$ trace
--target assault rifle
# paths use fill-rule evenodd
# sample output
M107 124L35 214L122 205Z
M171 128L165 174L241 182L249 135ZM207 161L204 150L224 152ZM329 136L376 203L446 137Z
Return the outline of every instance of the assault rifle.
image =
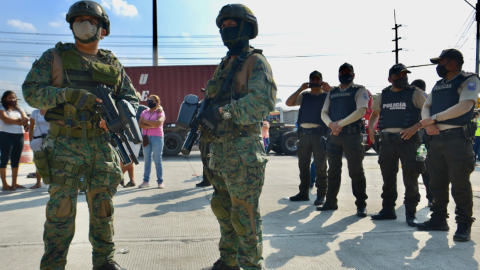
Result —
M105 119L108 129L111 135L111 144L119 156L123 165L129 164L132 162L131 157L136 164L139 164L138 160L129 143L128 144L127 136L132 140L134 144L139 144L143 142L139 127L135 117L135 113L134 109L130 103L123 99L115 102L112 96L112 89L111 89L104 85L99 85L94 91L95 95L102 100L102 103L97 103L96 110L104 120Z
M187 95L184 99L184 101L181 106L177 120L177 126L190 130L180 152L184 155L189 155L193 146L199 135L198 133L199 121L198 122L199 117L207 107L208 103L206 99L199 102L197 95Z

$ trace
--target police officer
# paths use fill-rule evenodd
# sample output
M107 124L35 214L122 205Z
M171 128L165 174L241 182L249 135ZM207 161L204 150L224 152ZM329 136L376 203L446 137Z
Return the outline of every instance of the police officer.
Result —
M388 80L391 84L378 95L372 106L373 112L370 119L369 132L370 140L375 144L374 129L379 119L380 139L380 149L378 162L383 176L382 210L378 213L371 216L375 220L396 219L395 204L398 196L397 187L398 160L401 160L405 190L405 203L406 221L409 226L415 227L418 222L415 216L418 203L420 199L418 184L418 177L424 170L424 161L416 161L416 153L421 141L420 135L416 132L421 128L420 117L421 110L426 99L422 90L414 86L408 85L408 73L412 73L402 64L396 64L390 68Z
M230 4L222 7L216 20L224 44L228 49L227 55L218 66L212 79L207 83L206 94L207 109L200 115L200 121L203 143L211 142L209 166L213 173L212 181L214 191L210 205L220 225L221 238L219 243L220 257L213 266L204 269L263 269L262 244L262 222L259 209L259 199L263 186L265 174L266 156L261 135L261 125L263 117L275 109L276 88L271 68L261 51L249 46L249 40L255 38L258 33L257 19L249 8L240 4Z
M475 125L472 121L474 107L480 90L478 75L462 71L463 59L461 52L455 49L445 49L438 57L430 59L432 63L437 65L437 73L442 79L436 83L426 101L422 110L422 124L429 136L428 166L429 172L431 176L430 189L434 199L431 209L431 219L416 226L421 230L450 230L446 220L448 216L447 209L449 198L448 192L450 183L453 197L457 206L455 210L457 227L453 240L458 241L469 241L473 220L473 196L470 175L474 170L474 155L472 145L472 139L475 135Z
M110 22L104 9L95 1L78 1L71 6L65 18L73 32L75 43L58 44L45 52L33 65L23 84L23 94L30 106L48 110L44 118L50 122L50 132L43 145L45 150L35 153L35 163L46 184L50 184L49 191L50 198L47 204L44 236L45 250L41 262L40 269L64 269L69 246L74 235L78 188L86 190L87 200L90 212L89 238L93 248L92 257L93 269L123 269L114 261L115 247L113 240L113 204L112 199L123 176L120 166L120 160L110 144L110 135L106 130L105 120L101 120L94 107L95 102L103 102L90 92L102 83L113 89L113 98L117 100L126 99L136 108L138 103L134 87L119 61L110 51L98 49L98 42L110 33ZM80 181L82 174L84 180Z
M327 95L322 88L322 74L315 70L309 76L309 82L305 83L294 93L286 100L286 106L300 106L298 118L298 137L297 148L298 164L300 172L300 183L299 188L300 192L296 195L289 198L292 201L309 201L309 189L311 178L310 166L313 153L317 178L316 184L317 190L317 197L313 205L320 205L324 203L327 189L327 157L323 146L324 142L323 138L327 136L327 127L321 118L321 111ZM304 91L310 87L312 91Z
M426 190L427 206L431 208L433 201L433 197L430 191L430 176L428 172L428 169L427 160L425 160L425 170L422 174L422 179ZM415 79L417 80L412 81L411 85L420 88L424 93L425 99L429 96L425 93L426 89L426 84L424 80L420 79ZM428 145L426 142L426 139L428 135L425 133L423 129L421 129L422 133L423 133L422 138L422 145L423 143L427 149ZM424 158L428 159L428 155Z
M327 142L328 170L328 190L325 205L316 208L320 211L338 209L337 200L337 196L340 189L342 165L342 157L344 152L347 159L350 178L352 179L352 187L353 193L356 198L357 216L362 217L367 217L366 202L368 197L366 193L366 180L362 163L365 155L365 151L363 143L363 136L364 128L362 120L368 106L369 97L365 87L353 83L355 75L353 66L348 63L343 63L339 69L339 77L340 85L329 89L328 84L324 87L327 91L330 90L322 110L322 119L329 127L331 131L330 136Z

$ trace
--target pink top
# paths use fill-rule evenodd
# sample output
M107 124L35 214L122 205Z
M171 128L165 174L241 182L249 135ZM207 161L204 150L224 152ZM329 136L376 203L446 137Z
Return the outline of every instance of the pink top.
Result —
M164 125L161 125L157 128L146 129L144 128L142 132L143 135L154 136L164 137L163 126ZM140 117L142 117L146 120L152 121L157 120L158 116L159 116L156 110L152 113L147 109L141 113ZM159 115L165 117L165 114L163 110Z
M266 121L264 121L262 127L262 137L265 138L269 138L269 128L270 126L268 122Z

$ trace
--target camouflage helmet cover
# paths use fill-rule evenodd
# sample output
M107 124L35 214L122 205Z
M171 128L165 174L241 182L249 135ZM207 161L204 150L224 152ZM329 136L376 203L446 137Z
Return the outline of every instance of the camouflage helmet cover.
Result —
M72 28L73 19L78 16L87 15L96 17L102 21L103 21L103 27L106 31L106 36L108 36L110 32L110 23L109 18L102 6L94 1L78 1L73 4L69 9L68 13L66 15L66 21L70 24L70 28Z
M257 19L251 10L246 6L242 4L230 4L223 6L218 15L216 19L216 24L218 28L221 28L222 20L228 17L236 17L241 19L247 22L252 24L253 28L252 35L251 33L250 39L254 39L258 34L258 26Z

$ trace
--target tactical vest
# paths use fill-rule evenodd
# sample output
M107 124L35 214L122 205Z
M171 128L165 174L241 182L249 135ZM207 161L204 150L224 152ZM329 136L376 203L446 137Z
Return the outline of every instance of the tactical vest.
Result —
M209 105L209 109L217 106L222 107L230 103L234 100L238 100L248 94L248 89L243 89L242 93L236 94L234 90L237 77L247 59L254 54L261 54L263 50L258 50L251 47L247 50L242 51L233 61L224 67L225 62L229 58L224 58L217 68L212 79L208 81L206 91L206 97L212 101ZM220 122L215 130L214 135L204 130L206 142L212 141L216 138L223 138L227 136L233 138L240 136L249 136L249 134L261 134L261 123L249 125L236 125L231 118ZM229 81L225 91L221 92L221 90L232 68L235 68L234 74Z
M342 93L339 87L333 87L330 93L330 97L329 116L333 122L343 119L347 117L357 109L356 106L355 96L359 89L363 88L363 86L354 84ZM363 124L361 119L360 119L350 124L350 125L355 126Z
M110 51L99 49L100 58L92 61L79 54L72 43L63 44L60 42L56 45L56 49L61 59L63 71L62 88L70 88L86 90L90 92L101 84L114 89L120 84L121 66L117 59ZM51 129L67 136L85 137L85 129L99 129L98 124L100 119L95 110L77 110L72 104L66 103L48 110L45 116L46 121L51 122ZM96 136L98 132L87 132L88 136ZM63 122L63 125L59 125L58 122ZM80 128L83 132L79 132Z
M434 115L440 112L444 111L453 106L459 103L460 96L458 92L458 89L465 80L474 75L477 76L476 74L472 73L463 73L463 72L458 75L452 80L448 82L443 79L438 81L433 88L431 93L432 97L432 103L430 111L430 115ZM472 121L473 115L474 105L467 113L455 118L443 121L439 121L438 124L443 124L463 126Z
M317 95L313 95L310 93L306 93L302 95L302 100L301 105L299 110L298 121L297 120L298 125L305 123L311 123L318 124L327 129L326 125L321 118L321 112L325 101L328 94L325 93Z
M418 123L421 119L420 115L421 111L420 109L416 108L413 102L413 95L417 88L409 85L398 92L394 92L391 85L382 91L381 108L379 120L379 129L392 128L408 128Z

